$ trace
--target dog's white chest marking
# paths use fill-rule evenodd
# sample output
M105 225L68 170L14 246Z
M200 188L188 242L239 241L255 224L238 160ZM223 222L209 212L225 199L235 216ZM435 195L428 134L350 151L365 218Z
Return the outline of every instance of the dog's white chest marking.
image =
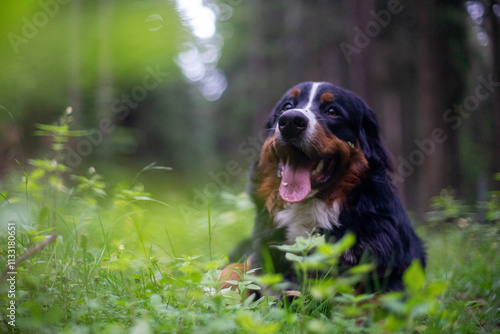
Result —
M313 198L296 203L286 203L283 209L276 214L274 221L278 227L287 227L287 241L291 243L295 242L296 237L301 236L305 236L317 227L327 229L331 229L340 226L340 224L338 220L340 212L340 206L336 201L332 206L328 206L324 201Z

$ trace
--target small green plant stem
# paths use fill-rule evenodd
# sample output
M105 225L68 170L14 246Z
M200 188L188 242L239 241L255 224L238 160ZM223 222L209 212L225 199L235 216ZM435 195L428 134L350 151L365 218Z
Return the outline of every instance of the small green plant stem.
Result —
M212 254L212 230L211 223L210 206L208 202L207 206L208 222L208 233L209 241L208 239L209 247L209 253L210 261L213 261Z
M177 255L173 246L173 244L169 233L167 228L165 228L165 233L166 233L169 244L172 251L173 257L174 262L177 263Z

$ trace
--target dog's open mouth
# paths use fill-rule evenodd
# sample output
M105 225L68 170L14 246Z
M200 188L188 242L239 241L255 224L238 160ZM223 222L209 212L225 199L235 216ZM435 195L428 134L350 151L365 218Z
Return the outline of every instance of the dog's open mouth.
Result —
M328 181L333 175L336 164L336 156L331 156L314 159L309 157L301 151L295 149L293 150L288 150L287 154L279 157L278 170L278 175L281 179L279 190L280 195L282 199L288 202L299 202L306 198L311 191L313 189Z

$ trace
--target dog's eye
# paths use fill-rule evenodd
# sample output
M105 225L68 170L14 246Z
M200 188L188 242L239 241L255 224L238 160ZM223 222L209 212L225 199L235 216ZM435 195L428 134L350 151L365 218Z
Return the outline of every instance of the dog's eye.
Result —
M282 111L285 111L293 108L292 104L290 103L286 103L284 106L283 104Z
M334 117L332 116L337 116L339 114L339 110L335 107L334 106L330 106L325 112L326 115L330 116Z

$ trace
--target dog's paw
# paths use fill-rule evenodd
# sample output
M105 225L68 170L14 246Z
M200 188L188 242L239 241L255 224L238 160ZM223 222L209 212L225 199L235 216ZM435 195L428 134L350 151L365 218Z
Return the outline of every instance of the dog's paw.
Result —
M220 290L228 288L235 289L237 288L237 286L228 282L233 281L239 282L243 281L243 279L246 272L250 268L246 268L245 264L241 263L232 263L227 266L222 270L218 280L222 284L218 285Z

